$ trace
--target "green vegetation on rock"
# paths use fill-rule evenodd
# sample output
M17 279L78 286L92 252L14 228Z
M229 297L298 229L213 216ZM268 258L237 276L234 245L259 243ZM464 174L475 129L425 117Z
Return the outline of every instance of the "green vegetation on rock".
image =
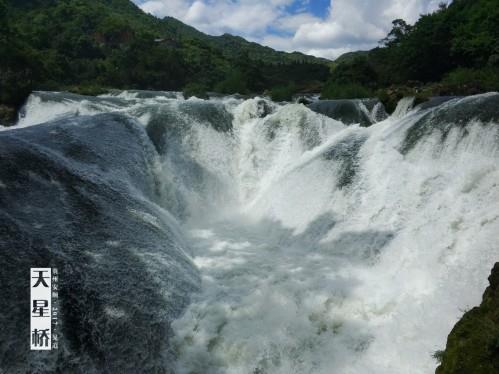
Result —
M464 314L460 321L455 325L448 337L445 351L439 351L437 357L441 363L435 374L490 374L499 373L499 263L496 263L489 278L490 286L485 290L481 305L472 309Z
M322 91L321 95L321 99L350 99L367 98L373 96L373 91L367 87L357 83L338 83L329 81L325 86Z
M283 86L274 87L269 93L272 100L277 102L282 101L288 101L292 100L293 95L297 93L298 90L296 85L292 82L287 85Z

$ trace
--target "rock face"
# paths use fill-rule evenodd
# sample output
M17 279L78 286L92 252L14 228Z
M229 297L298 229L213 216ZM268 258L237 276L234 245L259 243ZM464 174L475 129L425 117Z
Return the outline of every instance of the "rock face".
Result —
M351 100L322 100L313 102L308 106L311 110L347 124L359 124L363 127L369 127L374 123L385 119L387 116L386 112L382 104L376 99L353 99Z
M463 315L461 319L454 327L449 335L446 348L441 358L441 365L436 369L436 374L488 374L499 373L499 263L496 263L489 278L490 286L485 290L481 305L472 309Z
M174 353L169 341L171 335L170 322L180 314L188 303L190 292L196 289L199 280L175 222L165 211L169 206L169 201L160 198L158 188L160 181L154 170L158 156L142 125L127 117L113 114L64 119L30 127L0 132L0 284L0 325L0 373L170 373ZM60 281L59 304L59 348L41 356L29 352L29 320L28 316L29 284L27 276L30 267L58 267Z

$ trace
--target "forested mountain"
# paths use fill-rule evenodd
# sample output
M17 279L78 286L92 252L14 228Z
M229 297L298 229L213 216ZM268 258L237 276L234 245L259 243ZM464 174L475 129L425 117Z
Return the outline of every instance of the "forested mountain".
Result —
M263 46L257 43L250 42L241 37L228 34L224 34L220 36L213 36L205 34L190 26L172 17L165 17L163 20L165 24L176 37L183 38L199 39L213 47L220 48L224 56L231 58L236 58L242 53L247 53L251 59L262 61L266 63L288 63L293 62L326 63L330 63L330 60L323 59L297 52L288 53L275 50L269 47Z
M217 37L207 35L171 17L162 19L146 14L129 0L0 0L0 103L15 106L20 105L32 89L71 89L83 92L95 92L102 88L129 88L175 90L183 90L200 95L206 91L217 91L221 93L255 93L281 86L292 85L297 88L318 87L319 82L326 80L329 72L328 61L297 53L284 53L229 35Z
M181 90L188 96L194 94L202 97L208 90L223 93L270 93L275 100L286 100L295 92L322 91L322 98L353 98L379 96L390 111L403 95L421 96L469 94L499 89L499 0L455 0L448 6L443 5L434 13L422 16L413 26L402 20L394 20L392 30L377 48L370 51L350 52L333 62L298 53L279 52L233 35L209 36L171 17L160 19L145 13L129 0L0 0L0 107L18 108L32 90L66 90L94 94L109 88Z

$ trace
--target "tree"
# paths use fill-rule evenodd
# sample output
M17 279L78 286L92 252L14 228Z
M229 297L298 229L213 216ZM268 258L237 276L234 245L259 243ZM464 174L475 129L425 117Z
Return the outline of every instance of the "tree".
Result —
M399 45L403 39L411 30L412 26L407 24L403 19L397 19L391 22L393 26L392 29L389 33L386 38L383 39L379 42L383 45L388 47L392 46Z
M7 31L8 27L7 6L4 0L0 0L0 31L4 36Z

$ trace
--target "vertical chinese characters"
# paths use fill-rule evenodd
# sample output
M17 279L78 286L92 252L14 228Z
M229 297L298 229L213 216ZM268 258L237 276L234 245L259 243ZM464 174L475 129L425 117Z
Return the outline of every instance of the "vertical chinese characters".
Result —
M52 268L31 268L30 275L31 302L30 303L31 350L51 350L53 345L52 328Z

